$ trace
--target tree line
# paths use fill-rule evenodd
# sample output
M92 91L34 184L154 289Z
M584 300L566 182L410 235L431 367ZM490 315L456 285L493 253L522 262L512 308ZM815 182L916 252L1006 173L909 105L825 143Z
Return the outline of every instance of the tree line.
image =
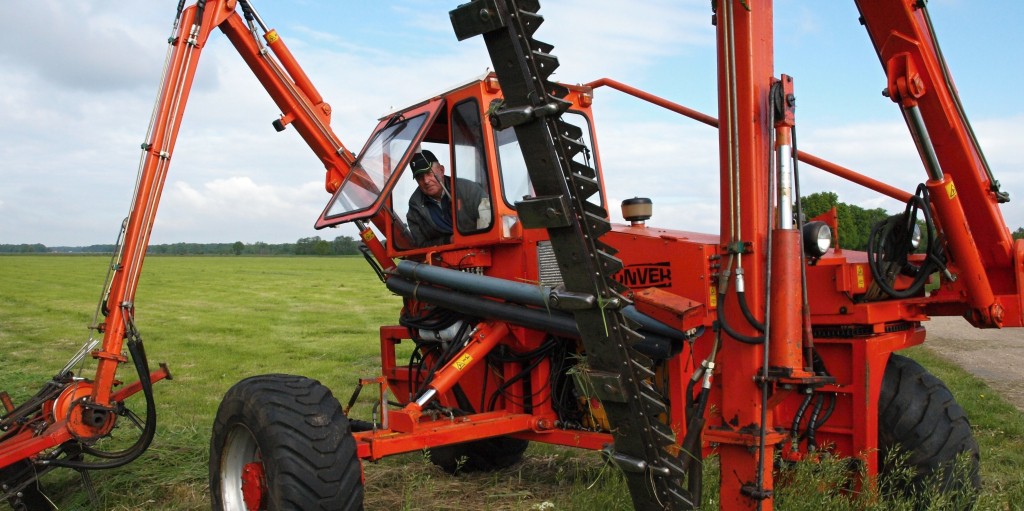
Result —
M310 255L322 256L343 255L359 255L359 241L349 236L338 236L332 241L322 239L318 236L299 238L295 243L272 244L263 242L245 243L238 241L231 243L179 243L150 245L147 250L148 255L244 255L267 256ZM63 246L48 247L42 244L0 244L0 254L32 254L45 253L110 254L115 250L115 245Z
M261 242L245 243L238 241L231 243L182 243L151 245L146 254L161 255L248 255L263 256L310 255L322 256L359 254L359 241L349 236L338 236L332 242L314 236L299 239L294 243L273 244ZM878 222L888 217L890 213L881 208L867 209L841 202L835 192L819 192L802 197L802 207L806 218L810 219L828 211L834 206L837 210L839 229L838 238L843 249L862 250L866 248L871 229ZM49 247L42 244L0 244L0 254L63 253L112 253L115 245L93 245L81 247L69 247L65 246ZM1013 239L1024 239L1024 227L1019 227L1012 233Z

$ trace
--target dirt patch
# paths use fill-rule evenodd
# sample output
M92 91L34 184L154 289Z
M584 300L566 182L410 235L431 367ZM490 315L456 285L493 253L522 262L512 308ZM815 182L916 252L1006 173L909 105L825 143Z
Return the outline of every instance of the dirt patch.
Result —
M976 329L960 317L937 317L925 324L929 334L924 345L986 382L1009 401L1024 412L1024 328L994 329Z

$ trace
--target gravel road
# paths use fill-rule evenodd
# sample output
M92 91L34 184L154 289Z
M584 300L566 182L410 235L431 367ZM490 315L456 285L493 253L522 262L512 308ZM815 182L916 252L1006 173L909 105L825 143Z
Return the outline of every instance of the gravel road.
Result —
M960 317L936 317L925 324L928 334L924 345L986 382L1008 400L1024 412L1024 328L992 329L976 329Z

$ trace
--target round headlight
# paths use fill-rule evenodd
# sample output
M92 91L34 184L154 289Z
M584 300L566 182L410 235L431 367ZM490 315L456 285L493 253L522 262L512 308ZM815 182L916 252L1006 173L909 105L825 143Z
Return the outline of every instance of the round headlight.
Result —
M825 222L817 221L812 221L803 225L803 246L806 255L816 258L821 257L827 252L831 245L832 241L832 233L830 228Z

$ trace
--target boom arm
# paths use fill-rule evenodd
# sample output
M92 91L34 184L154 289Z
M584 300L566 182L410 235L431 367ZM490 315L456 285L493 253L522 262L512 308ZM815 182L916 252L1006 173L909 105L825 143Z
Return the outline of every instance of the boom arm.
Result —
M934 209L949 243L950 252L967 289L972 321L979 326L1020 325L1019 275L1016 270L1013 241L997 204L1010 200L1000 189L989 168L968 121L940 50L924 3L913 0L886 1L856 0L858 8L887 76L887 95L900 106L929 174L928 184Z
M337 190L352 168L354 158L330 128L331 108L322 98L274 30L268 30L246 0L200 0L184 10L180 2L170 39L163 80L143 148L135 190L128 217L124 222L112 271L100 305L105 320L93 327L104 335L101 343L90 355L98 361L94 382L90 386L77 383L69 387L74 398L90 394L84 404L70 407L45 418L46 430L40 433L26 428L8 432L0 445L0 469L68 441L98 438L109 433L115 423L112 404L141 389L148 391L149 383L170 377L166 367L143 378L147 371L140 339L134 325L134 298L162 191L200 56L214 28L219 28L230 40L284 114L274 123L279 131L292 124L326 167L326 189L330 192ZM118 366L128 360L122 353L126 339L136 360L143 383L113 394ZM62 391L60 385L68 385L70 369L96 345L94 340L55 379L53 397ZM380 259L381 248L369 229L362 225L364 238ZM8 416L39 412L34 400ZM257 23L264 33L265 47L257 34ZM235 9L240 6L246 20Z
M246 1L238 2L251 22L246 23L237 11L233 0L218 0L210 2L201 1L180 13L176 25L177 32L171 39L164 79L143 153L139 178L123 237L123 243L115 274L106 293L105 308L108 312L102 350L96 355L100 361L94 399L101 404L107 403L112 379L125 330L133 307L135 292L158 205L200 55L213 29L218 28L227 36L284 114L276 124L280 129L291 123L326 167L326 189L332 192L338 188L353 163L353 156L340 142L329 126L331 110L302 71L277 33L267 29ZM273 55L264 48L257 36L253 20L257 20L265 32L264 36Z

